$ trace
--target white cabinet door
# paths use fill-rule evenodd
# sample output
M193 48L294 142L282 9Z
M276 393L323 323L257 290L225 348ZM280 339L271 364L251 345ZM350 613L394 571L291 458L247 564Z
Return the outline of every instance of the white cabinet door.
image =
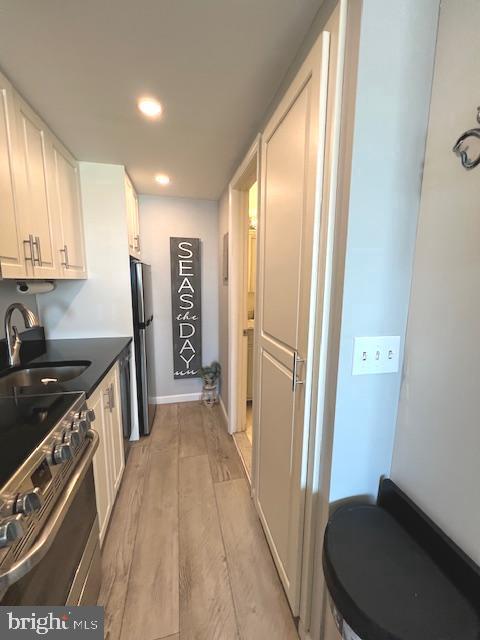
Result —
M120 399L120 388L119 369L117 364L113 369L108 381L110 404L110 425L111 441L112 461L113 483L115 495L120 485L125 465L124 452L123 429Z
M125 179L126 204L128 228L129 244L129 252L133 257L140 258L140 243L139 226L138 203L138 197L128 176L126 174Z
M140 259L141 255L140 233L139 220L139 206L137 193L133 190L133 197L134 195L133 204L133 217L134 225L133 223L134 231L134 237L135 245L136 257Z
M0 258L1 276L5 278L19 278L28 276L23 241L28 238L22 227L15 181L17 177L19 154L15 115L15 110L12 86L1 73L0 76L0 225L1 229L0 238Z
M78 164L74 158L58 141L54 139L52 145L53 170L55 186L55 202L57 210L57 218L59 222L57 227L56 242L57 255L60 262L62 278L86 278L86 266L83 219L81 204Z
M17 94L15 98L19 145L22 161L22 166L19 172L19 202L27 233L30 238L29 248L33 265L33 277L40 278L55 278L60 275L59 262L55 249L54 228L55 228L54 209L52 202L53 179L52 172L52 149L48 130L42 121Z
M94 471L98 516L99 514L100 538L100 544L103 544L104 537L107 530L110 517L121 481L125 465L123 438L123 428L120 401L120 389L119 368L117 363L106 375L88 403L89 408L94 408L96 417L94 426L100 437L100 444L94 458Z
M97 510L99 519L100 537L100 544L102 544L108 525L114 499L112 482L111 481L111 467L109 451L109 410L105 403L105 391L102 385L87 402L88 406L95 411L95 420L92 427L97 431L100 440L99 445L93 460Z

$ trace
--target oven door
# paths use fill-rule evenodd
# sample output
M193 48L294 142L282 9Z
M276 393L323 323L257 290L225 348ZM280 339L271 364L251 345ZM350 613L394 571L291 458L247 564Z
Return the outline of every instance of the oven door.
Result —
M38 540L29 552L32 558L28 572L10 586L5 593L1 601L3 606L24 605L32 606L39 605L55 606L85 604L95 604L100 584L100 557L98 537L98 524L93 469L91 458L93 452L89 452L86 468L79 470L77 478L70 481L64 491L74 493L68 501L66 496L60 496L59 501L69 505L63 511L56 507L52 512L52 521L48 521L42 530Z

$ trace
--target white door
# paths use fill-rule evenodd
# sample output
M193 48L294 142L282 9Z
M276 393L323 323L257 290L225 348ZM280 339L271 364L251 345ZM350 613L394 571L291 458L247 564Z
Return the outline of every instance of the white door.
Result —
M294 615L298 615L299 603L304 502L302 477L306 464L305 421L306 377L309 334L310 293L312 284L312 256L316 215L320 208L321 191L317 191L323 165L326 94L326 83L328 72L328 35L321 35L264 131L262 143L261 168L261 211L259 224L260 264L257 321L259 325L257 344L257 370L255 396L257 406L254 492L256 505L282 581Z
M86 278L86 266L84 242L83 217L82 213L78 169L78 163L61 144L53 140L53 168L55 183L55 193L59 223L56 244L57 255L62 269L62 276L66 278Z
M22 227L15 182L17 171L16 163L19 159L13 93L10 83L0 73L0 221L1 225L0 242L0 254L1 276L7 278L24 277L28 275L26 266L23 240L28 238Z
M40 278L56 278L59 274L59 261L55 252L54 228L55 224L53 200L52 149L48 131L42 121L20 97L15 95L19 143L23 161L22 182L20 190L20 204L30 240L30 258L34 265L33 276Z

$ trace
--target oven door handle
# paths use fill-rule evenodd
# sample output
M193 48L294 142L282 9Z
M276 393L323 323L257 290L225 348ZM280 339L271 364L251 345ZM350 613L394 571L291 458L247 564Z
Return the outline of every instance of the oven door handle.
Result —
M50 548L56 535L77 492L79 487L87 472L99 443L99 435L92 428L86 435L91 441L79 464L72 475L59 500L52 511L50 518L42 529L40 535L34 545L17 561L7 570L0 573L0 595L10 586L24 576L43 559Z

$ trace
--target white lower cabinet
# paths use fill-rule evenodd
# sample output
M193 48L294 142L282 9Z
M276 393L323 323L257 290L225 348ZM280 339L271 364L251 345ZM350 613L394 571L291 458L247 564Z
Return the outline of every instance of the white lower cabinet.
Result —
M109 521L125 466L124 454L123 431L120 402L119 368L117 362L110 370L87 402L88 406L95 410L95 417L94 427L100 438L99 446L93 461L98 517L99 515L100 543L102 545L107 530Z

